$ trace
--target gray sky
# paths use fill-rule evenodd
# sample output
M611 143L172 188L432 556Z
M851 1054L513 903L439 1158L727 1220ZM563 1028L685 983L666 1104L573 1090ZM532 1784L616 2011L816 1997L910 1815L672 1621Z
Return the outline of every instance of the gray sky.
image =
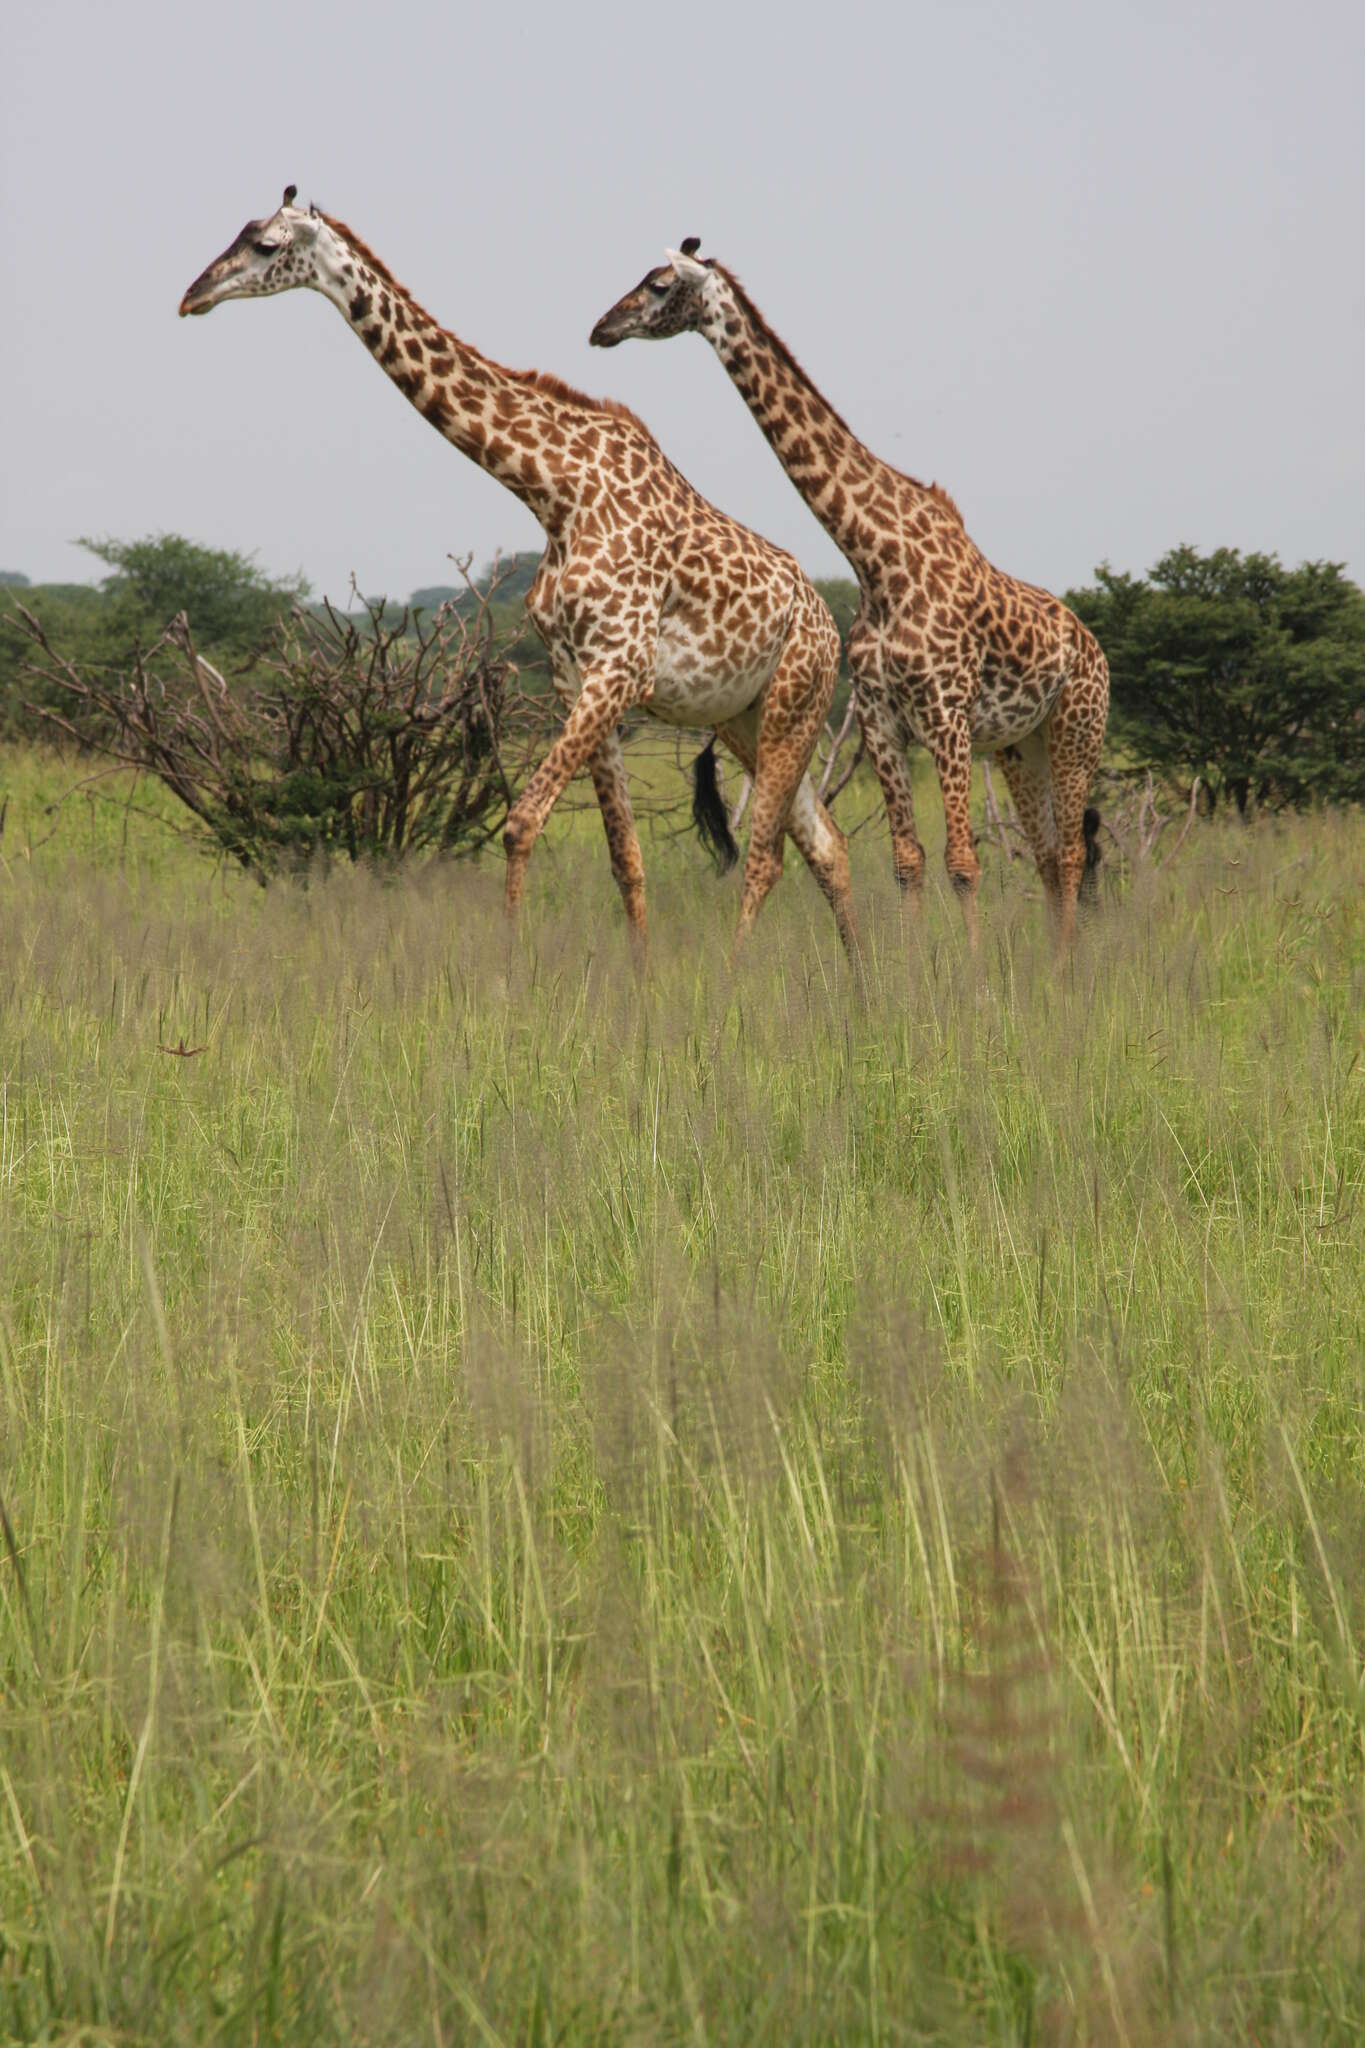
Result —
M502 362L543 368L634 405L700 490L824 574L842 562L790 486L707 345L697 337L590 352L585 338L599 313L688 232L733 268L816 381L877 453L955 493L974 537L1000 566L1060 589L1101 560L1140 570L1178 540L1343 559L1365 580L1362 460L1365 186L1365 7L1356 4L969 4L812 6L704 0L674 10L596 0L474 9L432 0L94 4L55 0L18 9L8 28L0 117L6 317L0 323L4 408L0 565L39 579L94 577L74 536L177 530L343 595L349 578L395 595L451 578L447 553L538 545L531 516L420 420L316 294L227 305L200 322L176 319L179 293L250 217L273 209L286 182L353 226L441 321Z

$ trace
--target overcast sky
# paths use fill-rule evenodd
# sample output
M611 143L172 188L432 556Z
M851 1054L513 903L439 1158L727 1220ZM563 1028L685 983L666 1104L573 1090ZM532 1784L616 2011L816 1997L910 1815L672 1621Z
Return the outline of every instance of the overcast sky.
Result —
M697 337L590 352L593 320L686 233L733 267L816 381L875 451L956 495L971 533L1001 567L1061 589L1102 560L1139 571L1178 540L1344 560L1364 580L1365 6L1268 4L840 4L698 0L677 8L599 0L472 9L436 0L82 4L53 0L10 16L1 93L4 294L0 565L39 580L97 575L74 537L176 530L342 595L353 569L363 588L398 595L451 577L447 554L539 545L531 515L423 423L318 295L230 304L195 322L177 320L179 294L250 216L273 211L285 183L353 225L440 320L499 361L543 368L633 405L701 491L826 574L841 560L791 488L709 348Z

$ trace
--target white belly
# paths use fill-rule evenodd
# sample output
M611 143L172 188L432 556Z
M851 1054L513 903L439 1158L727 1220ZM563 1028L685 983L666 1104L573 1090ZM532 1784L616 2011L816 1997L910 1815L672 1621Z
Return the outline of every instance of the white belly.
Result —
M776 666L779 650L771 647L746 663L704 652L697 637L674 618L665 617L661 622L656 658L653 691L647 707L652 716L671 724L692 727L707 727L726 722L747 709L768 685Z

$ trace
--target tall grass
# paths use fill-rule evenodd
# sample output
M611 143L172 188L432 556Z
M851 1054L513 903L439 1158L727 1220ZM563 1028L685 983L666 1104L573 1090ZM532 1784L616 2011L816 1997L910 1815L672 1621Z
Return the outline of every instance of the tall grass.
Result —
M921 948L903 951L879 824L854 841L872 992L853 1000L823 902L791 865L725 1007L734 898L682 844L650 850L653 978L637 995L598 833L578 819L544 849L524 949L505 971L497 866L260 890L188 861L147 822L102 812L33 851L37 771L21 762L0 859L0 1538L0 2033L103 2041L1358 2040L1365 1978L1365 1386L1362 822L1207 831L1165 875L1114 894L1060 975L1027 884L991 869L983 972L963 961L952 903L932 898Z

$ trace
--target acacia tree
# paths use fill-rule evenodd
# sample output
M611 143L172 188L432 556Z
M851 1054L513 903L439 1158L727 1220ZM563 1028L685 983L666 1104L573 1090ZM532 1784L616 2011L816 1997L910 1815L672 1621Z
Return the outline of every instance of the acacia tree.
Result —
M1068 601L1104 646L1111 669L1113 734L1139 765L1172 779L1199 777L1211 805L1230 799L1244 816L1252 805L1273 809L1365 799L1365 596L1337 563L1317 561L1286 569L1276 556L1221 548L1205 556L1184 545L1165 554L1144 580L1099 567L1095 586L1068 593Z

